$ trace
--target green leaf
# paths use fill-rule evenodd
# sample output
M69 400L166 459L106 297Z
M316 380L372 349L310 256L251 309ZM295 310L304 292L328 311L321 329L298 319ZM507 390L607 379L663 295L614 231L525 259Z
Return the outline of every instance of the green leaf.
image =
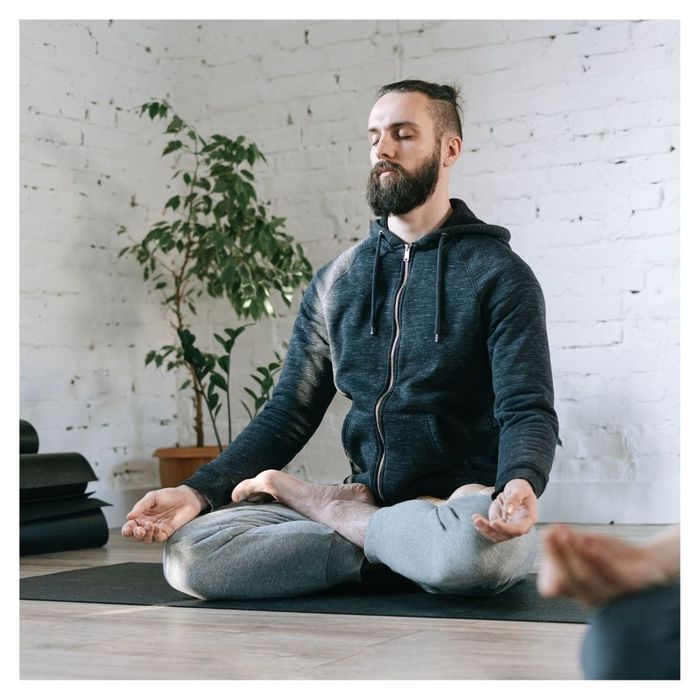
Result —
M167 201L166 206L165 204L165 209L171 208L175 211L180 205L180 197L179 195L175 195Z
M168 143L161 156L164 156L176 150L180 149L183 145L181 141L177 140L173 140Z
M252 324L245 324L234 329L230 328L223 329L224 331L230 338L234 343L243 331Z
M145 366L146 366L152 362L157 354L156 351L151 351L146 355L145 362Z
M148 105L148 111L150 119L152 120L157 116L159 112L160 106L157 102L153 102Z
M222 370L228 374L229 372L230 361L228 356L221 356L223 357L219 357L217 361Z
M227 390L227 383L224 377L217 373L212 371L210 379L210 383L221 389L225 391Z
M172 120L168 126L165 133L176 133L184 127L184 123L180 117L176 115L174 115Z

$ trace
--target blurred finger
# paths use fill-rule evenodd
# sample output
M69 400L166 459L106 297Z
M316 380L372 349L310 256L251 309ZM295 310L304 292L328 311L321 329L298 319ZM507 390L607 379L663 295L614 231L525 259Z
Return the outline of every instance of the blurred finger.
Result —
M628 560L617 552L610 551L606 541L593 537L584 537L581 546L581 554L597 572L602 582L607 583L611 591L617 590L622 586L629 585L629 568Z
M570 532L553 539L553 545L558 551L564 577L565 594L575 598L587 604L593 605L611 595L611 587L598 573L581 554L581 538Z

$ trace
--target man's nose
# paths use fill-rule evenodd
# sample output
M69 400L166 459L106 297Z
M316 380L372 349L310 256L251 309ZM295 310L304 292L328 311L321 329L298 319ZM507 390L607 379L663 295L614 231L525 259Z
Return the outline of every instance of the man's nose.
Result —
M392 159L395 155L395 146L394 141L389 134L380 135L379 139L375 145L375 154L377 158L381 160Z

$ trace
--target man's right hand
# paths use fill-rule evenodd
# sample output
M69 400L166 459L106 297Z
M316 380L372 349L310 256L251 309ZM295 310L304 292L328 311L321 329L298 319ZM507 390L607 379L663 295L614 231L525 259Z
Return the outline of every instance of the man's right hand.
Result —
M121 534L126 537L132 537L136 540L147 544L165 541L179 528L196 517L208 504L202 495L194 489L186 485L182 485L175 488L166 488L149 492L144 497L138 501L127 515L127 522L122 526Z

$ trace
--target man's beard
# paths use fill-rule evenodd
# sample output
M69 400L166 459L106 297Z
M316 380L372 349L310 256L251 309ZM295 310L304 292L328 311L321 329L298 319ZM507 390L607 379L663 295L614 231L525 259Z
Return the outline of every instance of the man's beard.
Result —
M373 168L369 175L367 182L367 201L376 216L381 217L386 217L390 215L398 216L409 212L426 202L435 191L439 175L441 150L439 142L432 155L427 157L421 165L413 172L406 171L402 166L386 161L379 161ZM387 182L380 182L379 170L391 168L395 174L387 177Z

